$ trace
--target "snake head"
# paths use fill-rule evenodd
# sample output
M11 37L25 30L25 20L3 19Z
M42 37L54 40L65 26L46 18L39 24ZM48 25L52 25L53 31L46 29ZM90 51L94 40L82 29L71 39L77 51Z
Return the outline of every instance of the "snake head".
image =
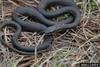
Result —
M44 32L46 33L50 33L57 32L63 29L63 25L59 24L58 25L54 25L47 28Z
M49 27L43 32L47 33L51 33L55 31L56 27L54 26L50 27Z

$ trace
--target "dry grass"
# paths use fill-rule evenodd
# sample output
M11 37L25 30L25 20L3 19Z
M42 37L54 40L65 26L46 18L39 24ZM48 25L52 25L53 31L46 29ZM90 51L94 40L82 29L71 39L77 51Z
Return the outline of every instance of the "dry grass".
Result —
M79 26L75 29L66 30L66 32L62 33L55 33L54 36L54 41L52 45L52 48L53 50L49 52L37 55L36 54L31 56L20 55L16 53L12 52L14 51L11 52L5 47L1 44L0 45L0 67L68 67L74 67L78 64L82 62L99 63L100 63L100 1L98 0L76 0L78 6L79 6L81 13L81 22L80 26ZM32 7L36 7L36 3L38 3L38 1L34 0L30 2L30 0L26 2L27 1L22 0L18 0L21 1L21 4L16 4L10 0L9 1L5 0L0 0L0 21L9 20L11 19L11 13L16 7L17 6L21 6L26 5ZM24 43L25 45L33 43L34 40L36 44L39 37L34 33L30 33L31 35L30 37L29 32L24 32L23 34L22 32L22 37L19 39L23 40L24 39L23 45ZM6 35L13 34L6 28L5 27L4 32L0 32L0 34L4 33ZM6 40L9 40L9 38L5 37ZM32 35L34 37L31 39ZM32 5L33 4L35 5Z

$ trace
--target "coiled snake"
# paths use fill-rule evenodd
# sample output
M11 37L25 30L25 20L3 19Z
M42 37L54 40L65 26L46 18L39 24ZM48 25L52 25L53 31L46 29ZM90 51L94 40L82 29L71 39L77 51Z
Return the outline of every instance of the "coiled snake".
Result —
M18 42L17 40L21 33L21 31L34 32L42 33L46 33L46 35L44 37L44 41L41 45L37 46L37 50L39 54L40 53L44 51L49 48L52 42L52 36L51 32L52 33L59 30L67 29L77 27L80 22L80 12L75 3L73 0L41 0L38 7L33 9L29 7L19 7L12 12L12 21L7 22L9 23L4 23L0 25L0 29L1 29L6 26L8 26L15 27L17 31L15 33L12 38L12 42L13 46L11 47L12 46L8 46L7 42L6 44L5 41L1 38L0 37L1 42L11 49L12 49L17 52L19 53L26 54L33 54L35 51L35 46L34 48L21 46ZM67 13L71 14L71 16L64 20L60 21L59 22L50 20L49 18L52 18L57 17L64 14ZM60 6L58 5L62 6L61 8L55 11L51 11L51 12L46 11L46 9L50 6L52 5L56 5ZM34 24L33 22L31 22L25 21L21 19L20 18L19 16L21 15L28 16L33 20L35 20Z

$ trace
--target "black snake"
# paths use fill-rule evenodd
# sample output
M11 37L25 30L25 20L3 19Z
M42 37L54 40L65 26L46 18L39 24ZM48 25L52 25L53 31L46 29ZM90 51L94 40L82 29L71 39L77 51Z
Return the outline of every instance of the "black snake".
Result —
M17 31L15 33L12 38L12 42L13 46L12 47L10 46L6 43L5 42L2 38L0 38L1 42L10 48L17 52L24 54L33 54L35 50L35 47L31 48L32 47L25 47L20 45L17 40L21 33L21 31L31 32L46 33L46 35L44 37L44 42L38 46L37 47L37 51L41 53L42 52L49 48L52 42L52 37L51 33L52 33L59 30L67 29L77 27L80 22L80 12L74 1L75 0L41 0L37 8L31 9L33 8L27 7L19 7L15 9L12 13L12 21L8 22L9 23L4 23L0 25L0 29L1 29L6 26L8 26L15 27ZM64 20L60 21L59 22L50 20L49 18L52 18L60 16L64 14L67 13L71 14L71 16ZM55 11L51 11L49 12L45 10L48 9L49 6L56 6L54 5L58 6L62 6L61 8ZM19 17L20 15L29 16L29 19L30 17L33 21L34 19L34 22L25 21L23 20Z

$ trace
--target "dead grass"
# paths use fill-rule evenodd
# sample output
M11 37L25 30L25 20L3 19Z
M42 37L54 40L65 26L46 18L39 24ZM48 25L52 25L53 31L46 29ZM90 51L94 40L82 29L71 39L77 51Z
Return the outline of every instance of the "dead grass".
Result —
M76 2L80 9L81 13L81 22L80 26L79 26L75 29L66 30L66 32L62 33L55 33L54 36L54 41L52 45L52 48L53 50L46 53L41 54L39 55L36 54L31 56L20 55L12 51L11 53L8 49L9 48L4 47L0 42L0 67L68 67L74 67L78 64L82 62L99 63L100 63L100 1L98 0L77 0ZM37 6L35 5L31 5L39 2L34 0L26 2L25 0L21 0L22 3L24 2L24 4L20 4L16 4L10 0L9 1L5 0L0 0L0 21L9 20L11 19L11 13L16 7L17 6L21 6L26 5L32 7ZM26 39L23 44L26 44L27 46L27 41L29 45L30 44L34 41L37 43L38 38L39 40L38 36L34 35L34 33L30 33L32 36L30 34L29 36L29 32L25 32L21 34L23 35L22 39L23 41L23 38ZM0 34L4 33L5 34L12 34L5 27L4 32L0 32ZM33 40L30 38L33 36ZM7 40L7 37L6 38Z

